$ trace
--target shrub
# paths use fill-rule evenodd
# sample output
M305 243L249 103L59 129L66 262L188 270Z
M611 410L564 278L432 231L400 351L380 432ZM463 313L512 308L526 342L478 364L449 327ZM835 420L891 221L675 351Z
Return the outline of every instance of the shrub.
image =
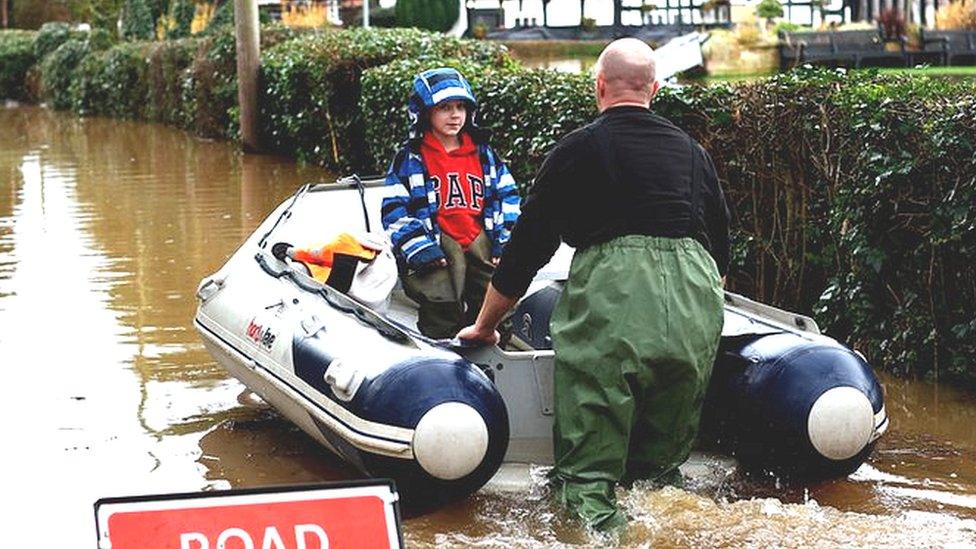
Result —
M105 29L101 28L93 28L88 35L87 40L92 51L99 51L107 49L111 47L117 43L116 35Z
M34 54L37 59L42 59L72 37L70 27L67 23L59 22L50 22L44 24L37 33L34 45Z
M203 32L209 34L224 32L229 28L233 28L234 24L234 4L233 0L223 0L217 7Z
M823 69L795 71L744 84L662 89L653 109L687 131L711 152L734 214L731 289L772 304L799 311L813 311L827 332L858 347L877 366L976 382L976 268L970 258L976 253L976 88L970 83ZM406 101L414 74L446 63L468 76L481 103L482 124L494 130L492 145L509 164L523 192L553 142L596 117L589 76L520 68L497 44L461 40L408 29L340 31L302 34L274 26L264 30L262 123L271 144L281 151L340 170L382 173L407 131ZM42 80L45 95L58 108L169 121L206 135L237 136L234 36L226 32L164 43L127 43L97 52L88 42L70 38L27 72L3 62L0 82ZM32 36L0 33L0 60L21 59L25 51Z
M411 27L442 32L450 29L459 18L460 2L449 0L401 0L396 3L395 10L397 25L404 27Z
M74 76L75 70L89 52L88 42L76 39L70 39L61 45L44 59L41 68L42 93L44 97L50 100L53 107L57 109L69 109L72 105L72 100L70 89Z
M436 59L448 57L466 57L475 62L498 66L513 63L503 46L490 43L463 40L409 29L355 29L300 37L270 49L263 55L261 73L263 96L260 102L266 143L277 150L295 154L303 160L344 170L365 165L362 126L359 108L360 76L364 69L407 57Z
M87 56L77 68L71 89L72 109L82 114L95 114L112 116L122 118L144 118L147 104L147 62L146 55L147 45L143 43L124 43L102 52L95 52Z
M374 7L371 1L370 14L370 24L372 27L385 28L393 28L398 26L395 7L387 8ZM357 10L351 21L350 28L361 27L363 22L362 10Z
M961 30L976 29L976 1L970 0L957 0L941 5L936 13L936 28L946 30Z
M779 21L774 27L774 33L778 36L781 32L790 33L797 32L805 28L804 26L788 21Z
M185 109L185 119L189 127L198 134L209 137L236 137L228 134L231 119L229 111L237 102L236 68L236 46L233 34L226 31L207 37L187 71L183 81L181 98Z
M172 4L171 13L171 17L173 21L173 27L167 31L167 38L172 39L184 38L190 36L192 24L195 14L195 3L191 0L177 0Z
M0 31L0 99L27 99L25 86L25 82L28 71L36 61L34 50L34 44L37 32L27 31L9 30L11 31Z
M895 40L907 35L907 22L904 15L897 9L893 8L889 8L881 12L876 19L885 40Z
M144 0L126 0L122 12L122 36L129 40L150 40L154 38L156 26L150 5Z
M839 118L834 129L837 138L854 146L842 151L837 165L843 167L832 201L831 229L838 237L837 266L821 298L817 312L830 328L856 342L867 354L890 369L939 376L976 381L976 371L972 366L976 357L976 318L971 305L976 302L976 269L969 258L976 250L976 102L972 85L905 77L855 82L834 98Z
M192 62L185 72L182 84L182 100L186 126L198 134L210 137L238 138L237 120L235 116L237 100L236 59L236 45L232 27L224 27L221 31L210 34L203 38ZM261 47L263 52L271 50L276 44L297 37L296 31L280 25L273 25L262 28Z
M784 11L780 0L763 0L756 6L756 15L761 18L767 19L768 22L775 18L783 17Z
M148 102L146 114L148 119L184 127L189 127L188 111L183 102L183 87L186 74L204 42L198 39L188 38L187 39L163 41L152 45L148 55L147 87L148 91Z

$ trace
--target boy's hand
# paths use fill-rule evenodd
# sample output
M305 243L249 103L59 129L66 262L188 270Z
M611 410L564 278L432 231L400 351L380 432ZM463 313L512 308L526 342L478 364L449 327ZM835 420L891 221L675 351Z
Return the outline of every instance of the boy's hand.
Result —
M447 262L445 258L439 258L426 263L419 267L413 269L415 273L422 274L426 274L431 272L435 270L447 267Z

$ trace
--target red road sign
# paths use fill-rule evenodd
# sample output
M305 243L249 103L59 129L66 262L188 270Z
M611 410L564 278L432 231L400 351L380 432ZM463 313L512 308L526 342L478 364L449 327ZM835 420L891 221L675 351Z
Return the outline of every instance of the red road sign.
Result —
M288 549L401 548L398 497L393 481L364 481L321 485L100 499L95 505L99 549Z

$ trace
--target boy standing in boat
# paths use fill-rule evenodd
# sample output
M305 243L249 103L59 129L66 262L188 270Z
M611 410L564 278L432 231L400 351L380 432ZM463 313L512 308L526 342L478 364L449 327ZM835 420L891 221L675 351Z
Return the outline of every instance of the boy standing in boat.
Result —
M393 188L393 194L382 202L382 222L401 264L401 279L405 293L419 304L418 327L423 334L435 338L449 338L476 317L492 274L520 211L520 201L514 179L487 142L488 132L474 125L477 102L468 83L458 71L447 67L424 71L415 78L408 106L411 123L409 138L393 159L385 182Z

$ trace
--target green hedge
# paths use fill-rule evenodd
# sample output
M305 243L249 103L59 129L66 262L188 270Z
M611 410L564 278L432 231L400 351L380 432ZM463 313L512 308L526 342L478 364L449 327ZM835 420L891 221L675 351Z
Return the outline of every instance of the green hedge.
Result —
M813 310L826 331L864 351L873 363L890 369L976 381L976 267L970 259L976 254L976 92L973 84L914 77L814 70L789 73L743 85L696 86L663 90L655 100L653 109L688 131L710 151L720 171L734 215L732 289L777 305L806 312ZM562 133L589 122L595 114L589 77L536 70L483 70L468 62L445 61L468 75L482 105L483 123L495 131L492 141L524 189L545 153ZM406 101L412 76L430 64L406 59L364 72L362 104L370 153L368 171L382 170L406 134Z
M363 94L361 104L369 156L365 165L368 172L377 173L384 171L396 150L406 137L408 128L407 102L413 77L423 70L439 65L451 66L459 70L471 82L480 105L478 120L493 131L492 144L505 159L519 182L528 182L550 147L565 133L590 121L597 113L591 96L592 82L588 75L562 74L544 70L529 70L508 66L493 68L469 61L452 60L430 61L408 59L367 70L363 76Z
M454 0L399 0L395 6L395 17L398 25L404 27L415 27L427 30L443 32L448 31L458 20L460 13L460 3Z
M142 119L146 117L148 89L147 70L147 45L143 43L125 43L101 52L94 52L86 57L76 70L71 90L72 109L81 114L99 114L122 118Z
M28 71L36 62L36 57L34 53L34 44L37 33L33 31L7 31L0 34L0 99L16 99L21 100L29 98L24 84Z
M67 109L72 107L71 87L75 77L75 70L90 52L87 41L72 38L58 46L54 51L45 57L41 64L42 80L42 92L44 97L50 100L51 105L57 109Z
M83 38L70 30L70 25L62 22L50 22L44 24L37 32L34 44L34 54L37 59L43 59L47 54L51 53L55 50L62 44L72 38Z
M396 59L413 58L434 59L447 56L461 56L487 66L508 66L514 63L504 47L493 43L469 41L427 33L413 29L355 29L350 31L332 32L286 41L269 50L262 56L261 87L263 94L261 101L265 140L274 149L298 156L302 160L343 170L359 168L365 164L365 148L359 103L361 74L363 70L388 63Z
M745 84L665 89L655 99L654 108L698 139L715 159L734 215L731 289L773 304L815 314L827 332L861 349L876 366L976 382L976 220L976 88L970 83L864 72L801 70ZM265 29L262 64L262 125L268 144L280 151L343 171L381 173L407 132L406 101L414 74L439 65L455 66L470 78L481 103L482 123L494 130L493 143L525 190L548 149L564 134L596 116L589 76L520 68L498 45L452 39L408 29L339 31L298 35L282 29ZM0 59L20 59L18 68L0 72L7 94L17 95L17 81L40 74L46 98L57 108L70 107L82 112L165 121L205 135L237 137L234 39L225 32L176 41L123 44L101 51L71 35L25 74L28 35L0 34Z
M831 327L857 341L870 356L878 357L891 369L976 380L976 268L972 259L976 251L976 89L971 85L907 77L860 82L846 93L836 95L836 134L847 146L838 157L838 183L833 189L830 231L838 237L838 261L816 312Z
M191 127L189 110L183 100L184 80L186 73L191 67L198 54L208 44L196 39L186 38L184 39L163 41L152 44L148 53L147 85L148 91L147 119L183 127Z

